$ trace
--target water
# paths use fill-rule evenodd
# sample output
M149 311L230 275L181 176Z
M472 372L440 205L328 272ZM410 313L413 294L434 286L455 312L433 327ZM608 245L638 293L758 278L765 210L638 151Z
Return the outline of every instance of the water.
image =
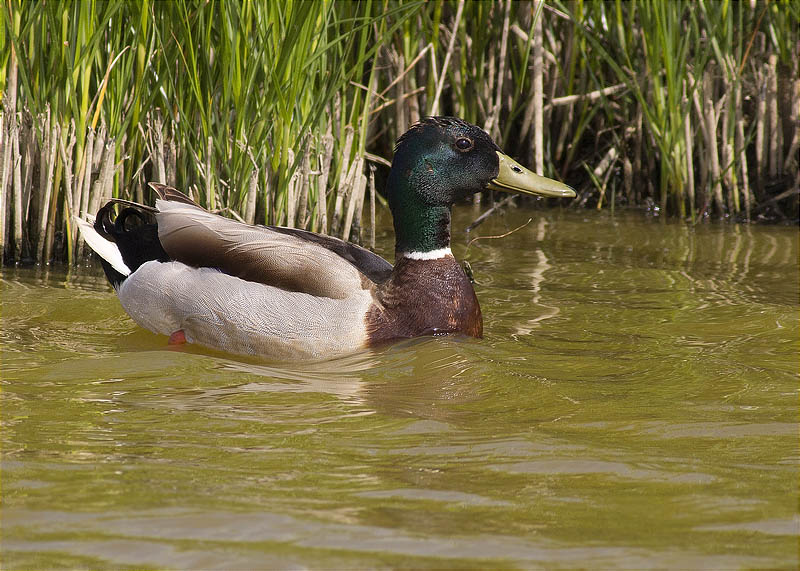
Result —
M485 317L486 339L428 338L323 363L284 365L193 349L167 350L166 339L141 330L127 318L96 269L75 276L5 268L2 275L2 568L90 568L501 567L546 568L796 568L798 564L798 232L796 227L713 225L690 226L627 215L513 211L478 228L480 235L501 234L533 217L531 224L504 239L476 241L468 251ZM460 231L475 215L468 207L457 210L455 252L463 259L466 243ZM391 236L381 234L381 252L391 249Z

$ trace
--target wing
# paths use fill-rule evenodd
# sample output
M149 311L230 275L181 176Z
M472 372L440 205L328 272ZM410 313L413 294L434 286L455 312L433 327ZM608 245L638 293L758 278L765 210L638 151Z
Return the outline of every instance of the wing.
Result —
M273 226L269 226L265 229L297 238L324 247L344 259L375 283L382 283L390 277L393 268L391 264L380 256L364 248L337 238L299 229ZM184 193L172 187L157 183L150 183L151 188L155 191L160 199L167 201L191 205L202 208Z
M228 274L247 280L314 295L344 300L355 291L369 288L372 282L369 275L361 271L357 264L347 258L347 253L356 260L351 249L340 247L345 256L325 246L325 240L314 241L291 232L240 223L211 213L197 206L181 201L158 199L156 203L159 241L170 258L197 267L215 267ZM368 256L373 266L378 264Z
M393 267L387 260L369 250L337 238L300 229L269 226L269 230L296 237L303 240L317 244L335 253L349 262L375 283L381 283L387 280L391 275Z

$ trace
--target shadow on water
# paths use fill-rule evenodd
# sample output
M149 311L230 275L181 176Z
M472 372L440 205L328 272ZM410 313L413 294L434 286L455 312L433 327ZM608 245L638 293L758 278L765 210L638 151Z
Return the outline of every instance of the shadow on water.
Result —
M615 217L544 211L527 227L501 240L478 240L467 250L485 319L485 340L451 337L418 339L329 361L287 364L235 357L192 347L169 351L164 338L139 329L129 320L97 271L62 272L4 268L2 275L2 563L4 568L147 566L177 568L353 567L788 567L797 566L798 389L798 237L797 228L663 223L628 214ZM498 235L523 224L530 214L512 210L478 228L483 235ZM468 239L459 234L472 213L460 208L454 220L454 252L463 258ZM391 249L391 236L383 234L380 251Z

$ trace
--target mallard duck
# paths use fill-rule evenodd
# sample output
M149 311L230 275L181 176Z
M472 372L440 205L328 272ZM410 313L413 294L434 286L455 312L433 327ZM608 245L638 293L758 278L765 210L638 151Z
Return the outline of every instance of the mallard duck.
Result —
M453 333L482 338L482 313L471 283L450 249L451 205L472 194L487 189L552 197L573 197L575 191L562 183L536 175L504 154L482 129L454 117L426 117L411 127L397 142L385 193L393 217L396 240L395 266L369 250L335 238L297 229L248 225L206 211L176 189L151 183L158 196L154 207L129 203L115 216L115 200L102 207L92 223L76 220L86 241L100 257L107 277L126 312L142 327L178 342L192 342L223 351L281 359L325 358L398 339Z

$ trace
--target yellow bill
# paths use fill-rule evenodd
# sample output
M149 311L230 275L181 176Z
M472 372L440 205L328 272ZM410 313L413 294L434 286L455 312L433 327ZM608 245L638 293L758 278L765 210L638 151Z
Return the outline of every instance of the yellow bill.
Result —
M532 195L548 197L569 198L577 196L574 189L558 181L538 175L518 163L505 154L497 151L499 159L499 175L488 184L488 188L500 191Z

